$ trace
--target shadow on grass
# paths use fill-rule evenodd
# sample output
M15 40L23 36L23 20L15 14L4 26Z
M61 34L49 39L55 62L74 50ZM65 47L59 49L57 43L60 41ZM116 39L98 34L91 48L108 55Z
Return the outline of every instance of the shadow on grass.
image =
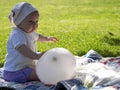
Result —
M115 53L111 52L113 51L107 50L102 51L104 50L96 50L101 53L99 53L99 54L104 57L114 57L119 56L120 52L119 51Z
M111 46L119 46L120 44L120 37L117 36L113 34L114 35L108 34L110 35L107 35L102 38L102 42L105 43L109 44ZM100 51L103 56L107 57L111 56L115 57L116 56L120 56L120 51L118 49L117 51L113 53L114 52L110 50L106 50L106 48L104 51L100 50L97 51Z
M103 49L96 49L95 51L101 55L101 56L106 57L115 57L120 56L120 51L118 49L118 51L114 53L113 51L107 49L101 50ZM78 57L79 56L82 56L88 54L86 53L90 51L84 52L86 51L84 51L80 52L77 52ZM93 50L94 50L94 49L93 48Z
M105 36L104 36L102 40L102 41L111 45L119 46L120 44L120 38L111 37Z

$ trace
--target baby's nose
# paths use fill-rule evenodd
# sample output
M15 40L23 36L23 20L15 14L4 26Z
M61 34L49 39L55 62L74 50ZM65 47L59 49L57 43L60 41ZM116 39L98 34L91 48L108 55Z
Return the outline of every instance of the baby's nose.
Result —
M33 27L34 31L36 28L37 30L38 24L34 24Z

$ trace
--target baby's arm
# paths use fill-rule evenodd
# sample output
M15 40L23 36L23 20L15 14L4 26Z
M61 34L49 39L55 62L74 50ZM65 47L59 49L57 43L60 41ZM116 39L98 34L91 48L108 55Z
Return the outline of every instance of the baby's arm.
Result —
M17 48L17 49L21 54L29 58L33 59L37 59L38 60L44 53L45 52L38 54L34 52L29 48L25 45L24 44Z
M50 37L44 36L39 34L39 36L38 41L43 42L57 42L59 40L55 37Z

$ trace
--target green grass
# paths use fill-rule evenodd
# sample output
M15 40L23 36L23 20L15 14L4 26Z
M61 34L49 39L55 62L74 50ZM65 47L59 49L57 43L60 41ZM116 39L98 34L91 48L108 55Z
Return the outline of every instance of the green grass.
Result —
M40 16L38 32L45 35L52 36L56 36L59 40L59 42L55 43L37 43L38 47L38 50L41 51L47 50L56 47L63 47L70 50L73 54L81 56L85 54L91 49L92 49L98 52L103 56L119 56L120 54L120 34L119 36L120 28L120 0L24 0L33 4L40 12ZM0 5L0 51L1 57L0 55L1 64L0 66L2 66L5 59L6 51L6 44L9 34L11 31L10 25L8 20L8 16L12 7L18 2L23 1L21 0L1 0ZM113 35L109 34L110 31Z

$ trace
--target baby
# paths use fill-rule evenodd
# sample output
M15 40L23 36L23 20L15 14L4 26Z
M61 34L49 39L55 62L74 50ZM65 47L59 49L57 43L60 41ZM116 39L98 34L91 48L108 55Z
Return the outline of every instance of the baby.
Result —
M9 37L7 44L7 51L6 60L4 64L4 71L3 75L5 80L8 81L23 83L27 81L38 80L39 80L36 74L35 65L34 61L39 59L44 53L37 53L36 48L35 42L38 41L50 41L54 42L58 41L57 38L53 37L50 37L44 36L40 34L36 33L36 30L38 26L39 14L38 10L30 4L26 2L21 2L17 4L16 4L12 10L9 16L9 17L11 24L15 24L15 26L12 31Z

